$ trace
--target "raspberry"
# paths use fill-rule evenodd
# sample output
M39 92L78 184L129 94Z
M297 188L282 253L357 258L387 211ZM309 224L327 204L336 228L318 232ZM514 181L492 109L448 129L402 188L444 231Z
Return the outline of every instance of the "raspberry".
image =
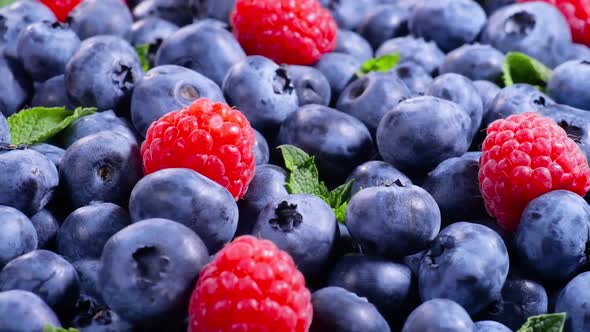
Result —
M479 180L481 192L488 212L497 219L499 224L506 230L513 231L517 229L522 212L528 203L535 198L550 191L562 189L571 191L583 197L590 189L590 168L584 154L576 143L568 137L565 131L552 120L533 113L527 112L493 122L487 129L487 136L483 144L483 152L480 162Z
M590 0L518 0L522 2L543 1L551 4L558 8L565 17L571 29L573 40L578 43L584 44L590 46Z
M230 18L235 36L246 52L251 55L263 55L279 63L308 65L316 62L322 55L335 49L337 25L330 12L326 9L316 0L237 0Z
M297 270L291 257L285 252L278 249L276 245L267 240L260 240L250 236L242 236L237 238L218 253L213 261L204 267L200 274L196 287L192 294L189 307L189 332L228 331L254 331L299 332L308 331L312 318L313 312L310 293L306 287L303 275Z
M51 9L59 21L65 22L69 13L82 1L80 0L39 0L44 4Z
M244 195L250 182L254 176L255 163L252 151L255 141L255 133L247 119L241 112L222 103L215 103L205 98L200 98L188 107L182 110L170 112L151 124L147 132L146 138L141 147L141 154L143 158L143 168L146 175L165 168L190 168L211 179L229 190L236 200Z

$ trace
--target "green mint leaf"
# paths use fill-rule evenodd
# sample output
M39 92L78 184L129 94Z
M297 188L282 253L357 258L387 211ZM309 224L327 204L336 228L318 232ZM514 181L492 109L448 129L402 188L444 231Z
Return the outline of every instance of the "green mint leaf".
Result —
M400 56L399 52L394 54L388 54L377 58L373 58L368 60L364 62L360 69L357 73L357 76L362 76L371 72L388 72L396 66L400 60Z
M566 313L556 313L554 314L549 314L529 317L527 321L517 332L561 332L563 331L566 318Z
M330 205L334 207L338 207L342 205L342 203L348 201L350 197L350 192L352 185L353 180L352 180L338 187L331 191L329 197L330 201Z
M78 108L73 111L66 110L65 107L55 107L51 108L39 107L26 109L14 114L7 119L9 125L11 136L11 143L14 145L28 145L41 143L52 137L80 118L94 113L96 108Z
M58 327L56 327L50 324L46 324L44 327L43 332L79 332L79 330L77 329L71 328L67 329Z
M135 49L138 56L144 72L146 72L150 69L150 65L148 57L149 52L150 44L141 44L143 45L136 46Z
M0 8L3 7L4 7L8 6L17 1L18 0L0 0Z
M346 216L346 211L348 203L349 202L345 202L336 208L334 208L334 210L336 217L337 221L343 224L345 224Z
M293 168L287 178L287 184L286 182L287 189L290 194L311 194L323 198L328 197L329 193L327 188L324 183L319 181L318 171L315 165L315 159L311 157L301 164Z
M551 69L550 69L535 59L525 54L517 52L511 52L506 55L502 68L504 85L509 86L519 83L524 83L532 85L543 91L545 88L551 74Z
M292 145L282 145L278 147L281 151L284 160L285 166L289 171L293 171L293 169L299 165L301 165L311 158L306 152Z

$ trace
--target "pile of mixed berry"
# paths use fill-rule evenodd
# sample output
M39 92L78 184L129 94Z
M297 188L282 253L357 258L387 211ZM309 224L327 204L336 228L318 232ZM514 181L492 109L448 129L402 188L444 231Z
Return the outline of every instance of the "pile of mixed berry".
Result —
M0 0L0 332L590 332L590 4L587 0Z

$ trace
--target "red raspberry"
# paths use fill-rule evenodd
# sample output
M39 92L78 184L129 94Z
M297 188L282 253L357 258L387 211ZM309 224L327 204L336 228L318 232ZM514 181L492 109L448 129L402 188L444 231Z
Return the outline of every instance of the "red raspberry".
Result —
M590 0L518 0L522 2L543 1L551 4L557 7L566 18L571 29L573 40L578 43L584 44L590 46Z
M306 287L303 275L297 270L292 259L286 252L279 250L275 244L267 240L260 240L250 236L242 236L237 238L218 253L213 261L204 267L200 274L197 285L192 294L189 307L189 332L237 331L300 332L308 331L312 318L313 312L310 293Z
M550 191L562 189L571 191L583 197L590 189L590 168L584 154L576 143L567 136L566 132L552 120L533 113L527 112L493 122L487 129L487 136L483 144L483 152L480 162L479 180L481 192L490 215L496 217L500 225L506 230L513 231L517 229L522 212L528 203L535 198Z
M213 180L229 190L236 200L244 195L254 174L255 164L252 149L255 142L255 134L247 119L241 112L222 103L215 103L205 98L200 98L188 107L182 110L170 112L151 124L141 148L144 172L146 175L165 168L190 168Z
M44 4L51 9L59 21L65 22L68 15L82 0L39 0Z
M309 65L315 63L322 55L335 49L337 25L330 12L326 9L316 0L237 0L230 18L235 36L246 52L251 55L263 55L279 63Z

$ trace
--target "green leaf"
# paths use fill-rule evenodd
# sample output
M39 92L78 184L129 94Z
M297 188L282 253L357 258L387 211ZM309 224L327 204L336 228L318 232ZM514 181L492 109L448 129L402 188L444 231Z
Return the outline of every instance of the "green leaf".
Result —
M543 91L544 91L551 74L551 70L540 62L525 54L517 52L511 52L506 55L502 68L504 85L509 86L519 83L524 83L532 85Z
M18 0L0 0L0 8L3 7L4 7L8 6L17 1Z
M150 69L150 65L148 57L149 52L150 44L143 44L135 47L135 49L138 56L144 72L146 72Z
M77 329L71 328L67 329L58 327L56 327L50 324L46 324L44 327L43 332L79 332L79 330Z
M350 197L349 197L352 184L353 180L352 180L336 188L330 192L329 197L330 201L330 205L334 207L339 207L342 203L347 201Z
M399 52L394 54L388 54L377 58L373 58L368 60L362 65L360 69L357 73L357 76L362 76L371 72L388 72L396 66L400 60L400 56Z
M345 224L346 218L346 211L348 203L349 202L344 202L344 203L336 208L334 208L334 210L336 217L337 221L343 224Z
M79 118L92 114L97 110L94 108L78 108L73 111L66 110L65 107L55 107L51 108L39 107L26 109L14 114L7 119L10 129L12 145L28 145L41 143L52 137L67 127Z
M549 314L529 317L527 321L517 332L562 332L563 330L566 318L566 313L556 313L554 314Z
M310 194L318 196L325 200L325 199L329 194L328 190L324 183L319 181L318 173L315 164L314 158L312 157L302 164L295 167L288 176L286 186L289 193L294 194Z
M285 166L288 170L292 171L296 166L301 165L311 158L306 152L292 145L282 145L278 147L281 151L284 160Z

